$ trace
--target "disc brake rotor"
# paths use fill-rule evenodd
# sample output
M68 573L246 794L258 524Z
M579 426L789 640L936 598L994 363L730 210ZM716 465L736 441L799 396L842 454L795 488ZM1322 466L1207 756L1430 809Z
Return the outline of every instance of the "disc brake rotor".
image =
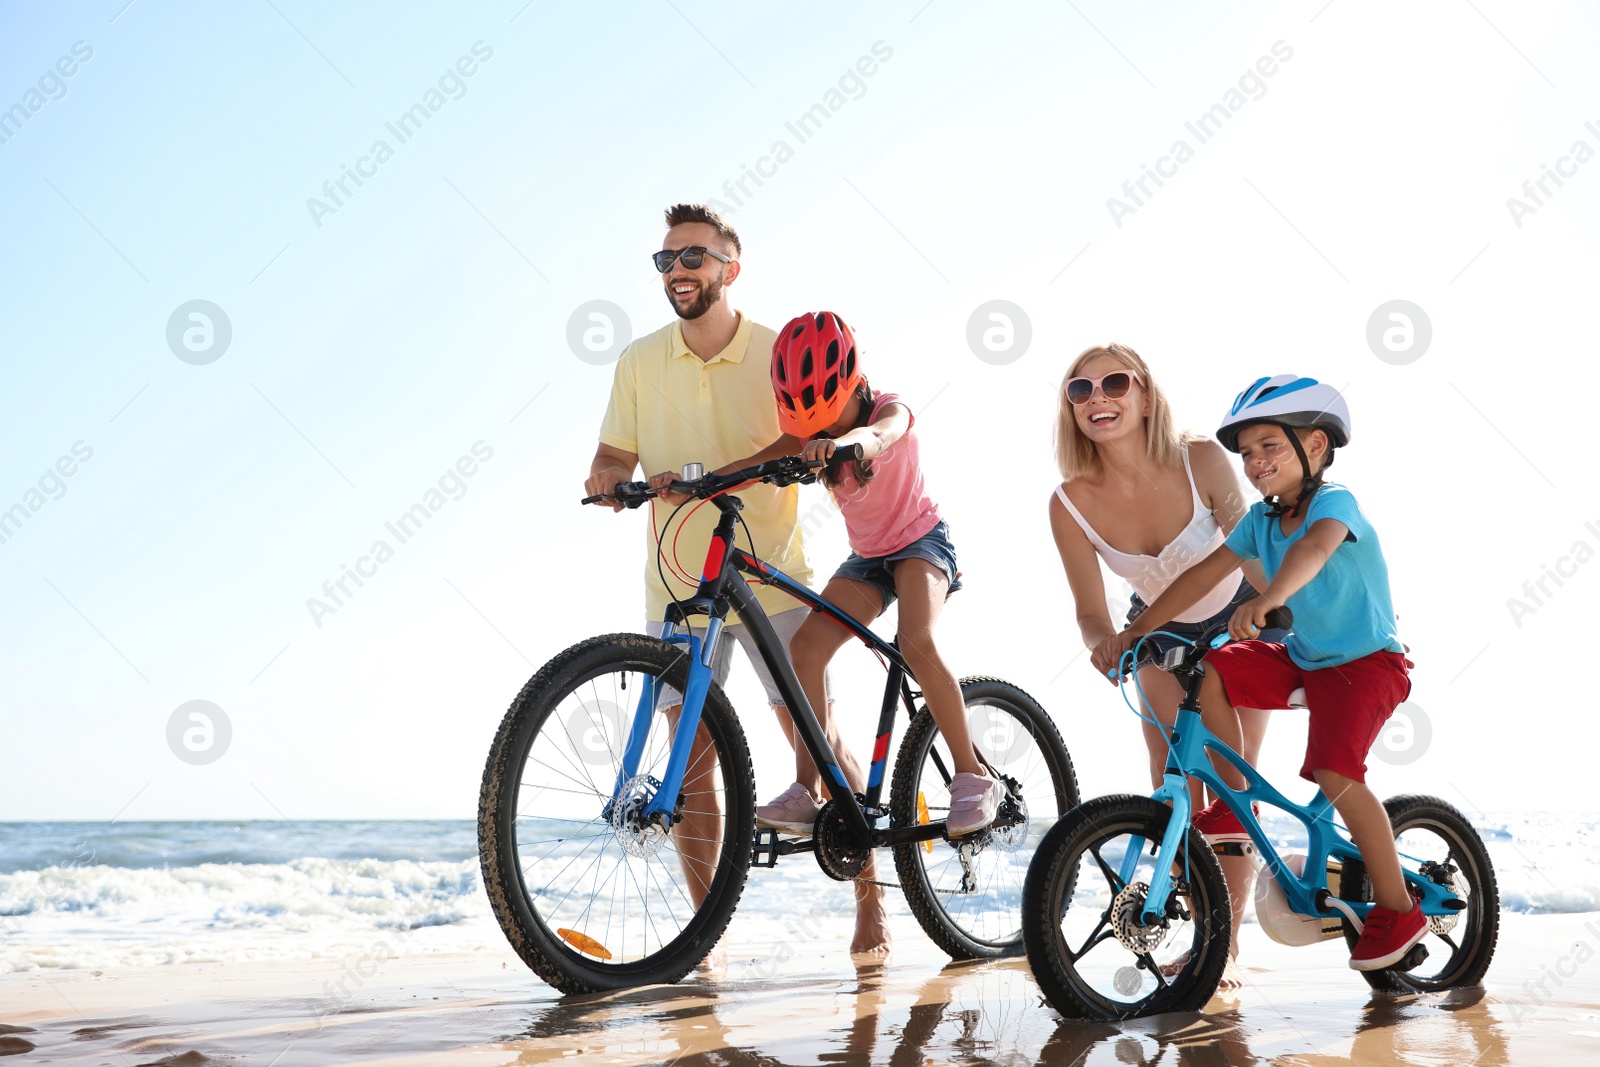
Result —
M1149 888L1145 882L1127 884L1113 899L1110 911L1110 926L1115 937L1122 946L1138 956L1153 952L1161 946L1169 933L1169 924L1164 920L1153 926L1141 925L1140 920Z
M1002 801L996 823L1007 823L1002 826L991 826L989 834L989 844L1003 851L1015 852L1027 841L1029 812L1026 802L1015 787L1015 783L1007 780L1007 798Z
M1455 897L1461 898L1461 889L1459 871L1451 864L1424 864L1423 872L1433 881L1443 886ZM1430 931L1435 935L1444 935L1450 933L1458 923L1461 915L1460 911L1453 911L1446 914L1430 916L1428 920Z
M644 811L659 790L661 783L650 775L637 775L626 782L612 807L608 821L614 837L628 855L637 858L653 858L665 845L669 833L664 826L644 821Z

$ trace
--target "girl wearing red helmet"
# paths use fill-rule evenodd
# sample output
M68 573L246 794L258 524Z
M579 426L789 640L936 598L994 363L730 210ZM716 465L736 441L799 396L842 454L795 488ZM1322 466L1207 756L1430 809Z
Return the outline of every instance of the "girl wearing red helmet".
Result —
M773 350L772 377L781 430L802 440L806 459L826 460L838 447L860 444L864 458L821 474L844 518L852 551L827 584L823 595L866 625L899 599L898 644L924 693L928 707L950 747L956 772L952 781L947 834L952 837L978 832L993 821L1002 791L999 783L986 775L971 745L960 686L934 644L933 629L947 596L960 586L948 528L925 490L913 415L895 394L872 391L864 377L853 333L836 313L822 312L795 317L780 331ZM846 630L815 613L802 624L789 646L796 673L823 726L829 726L824 681L826 665L849 637ZM777 799L757 808L757 824L809 831L820 808L821 779L804 746L796 746L797 781Z

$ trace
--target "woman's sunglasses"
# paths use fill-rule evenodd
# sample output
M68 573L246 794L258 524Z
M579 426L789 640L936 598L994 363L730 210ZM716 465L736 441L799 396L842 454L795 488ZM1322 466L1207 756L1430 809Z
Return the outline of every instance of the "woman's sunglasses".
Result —
M652 254L652 259L659 273L665 274L671 269L675 260L681 262L684 268L691 270L700 268L704 261L704 257L708 255L725 264L731 262L731 258L716 251L702 246L690 246L680 250L663 250Z
M1134 382L1138 380L1137 375L1129 371L1116 371L1098 378L1078 377L1072 378L1066 383L1065 390L1067 397L1072 404L1081 406L1089 402L1097 386L1107 399L1120 399L1126 395Z

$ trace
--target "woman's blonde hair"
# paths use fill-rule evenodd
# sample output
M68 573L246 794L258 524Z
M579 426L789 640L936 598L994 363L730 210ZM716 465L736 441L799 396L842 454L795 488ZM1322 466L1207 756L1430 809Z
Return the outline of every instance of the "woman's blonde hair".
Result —
M1150 413L1145 420L1148 457L1163 467L1181 464L1184 446L1196 436L1175 430L1170 405L1165 394L1138 353L1126 345L1112 342L1087 348L1072 362L1063 378L1058 394L1058 417L1055 433L1055 449L1058 466L1065 481L1097 473L1101 467L1096 445L1079 430L1066 390L1067 381L1078 376L1085 365L1098 357L1109 357L1134 371L1149 399Z

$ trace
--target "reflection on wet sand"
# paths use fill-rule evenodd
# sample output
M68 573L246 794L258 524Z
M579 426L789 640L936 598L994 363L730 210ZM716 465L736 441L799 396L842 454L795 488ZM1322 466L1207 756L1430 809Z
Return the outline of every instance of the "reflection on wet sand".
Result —
M948 964L934 946L904 938L893 961L849 966L837 940L796 940L793 952L773 965L763 939L729 947L730 964L676 985L563 998L519 968L518 960L493 954L390 958L357 995L337 1001L315 995L345 963L338 961L280 965L171 967L124 975L61 972L0 976L0 1050L28 1063L269 1064L281 1067L355 1063L439 1067L455 1064L741 1065L831 1064L912 1067L948 1063L1116 1065L1466 1067L1600 1062L1600 970L1563 965L1585 928L1582 916L1509 917L1488 988L1394 998L1373 996L1337 951L1284 949L1259 936L1250 943L1244 988L1208 1003L1204 1012L1158 1016L1117 1025L1064 1021L1045 1003L1023 960ZM1535 983L1560 967L1561 987Z
M917 983L879 963L860 965L852 982L831 976L776 981L740 989L656 989L569 1000L542 1010L533 1025L511 1042L530 1042L520 1063L547 1063L556 1044L620 1063L668 1062L685 1065L772 1065L805 1062L922 1067L928 1063L975 1062L1008 1065L1184 1065L1188 1067L1239 1067L1268 1063L1321 1067L1337 1065L1435 1065L1443 1063L1504 1067L1510 1063L1504 1038L1481 989L1391 999L1369 998L1363 987L1348 987L1331 1001L1297 1000L1289 1013L1247 994L1214 1000L1206 1012L1163 1015L1117 1025L1062 1020L1045 1006L1023 963L951 964Z

